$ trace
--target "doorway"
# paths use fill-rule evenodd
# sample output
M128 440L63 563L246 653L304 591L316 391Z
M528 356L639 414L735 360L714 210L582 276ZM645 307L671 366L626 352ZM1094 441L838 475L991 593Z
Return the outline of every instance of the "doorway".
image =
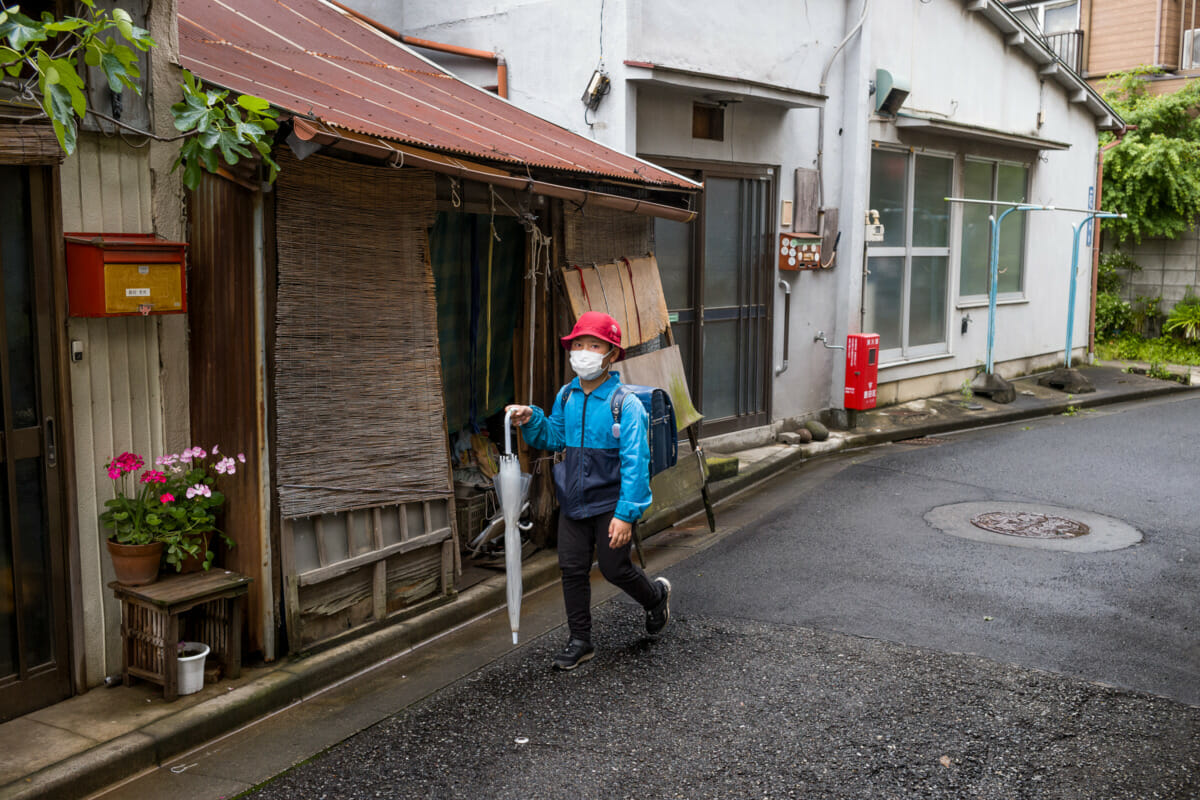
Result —
M770 421L772 342L773 217L775 170L769 167L726 165L702 165L648 157L652 160L705 184L698 217L692 224L655 219L655 249L671 321L695 405L705 415L701 431L707 436L764 425Z
M2 416L0 478L0 722L67 697L71 689L68 651L68 604L58 438L64 421L56 418L58 399L53 360L52 237L54 171L50 168L0 165L0 290L0 383L4 388L0 402Z

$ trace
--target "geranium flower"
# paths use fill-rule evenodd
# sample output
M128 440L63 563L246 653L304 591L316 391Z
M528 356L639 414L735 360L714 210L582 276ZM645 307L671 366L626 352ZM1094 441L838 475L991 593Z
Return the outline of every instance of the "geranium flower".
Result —
M155 461L156 465L165 467L169 467L175 464L179 459L178 454L171 454L158 457Z
M238 461L242 463L246 463L246 458L244 454L245 453L238 453L237 457Z
M220 460L215 466L216 471L220 474L236 474L236 460L230 457L227 457Z
M114 464L116 463L109 463L107 470L110 479L115 480L119 479L121 477L121 473L119 467Z
M197 496L211 497L211 490L207 485L200 483L188 488L186 494L187 498L191 499Z
M110 468L114 467L122 474L126 474L131 473L141 468L144 464L142 457L136 454L125 452L113 459L109 466Z
M217 455L219 452L219 446L215 444L211 447L211 451L213 455Z
M167 478L165 472L151 470L147 470L141 475L140 482L144 484L151 483L167 483Z
M207 453L202 447L196 446L190 449L194 457L203 459L203 458L207 457Z
M175 496L168 492L169 493L163 493L159 498L161 503L166 504L175 501Z

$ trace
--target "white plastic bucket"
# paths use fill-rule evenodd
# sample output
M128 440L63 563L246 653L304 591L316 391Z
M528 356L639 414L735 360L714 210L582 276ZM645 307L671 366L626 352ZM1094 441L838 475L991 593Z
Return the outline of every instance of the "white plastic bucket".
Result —
M178 666L177 674L178 678L178 695L185 695L198 692L203 688L205 661L211 649L207 645L197 642L182 642L185 649L201 648L203 650L195 655L185 656L179 656L177 660Z

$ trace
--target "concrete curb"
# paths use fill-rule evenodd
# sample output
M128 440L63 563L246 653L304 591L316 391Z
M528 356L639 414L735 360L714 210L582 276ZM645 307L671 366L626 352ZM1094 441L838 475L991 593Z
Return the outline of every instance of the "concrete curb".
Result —
M1161 386L1147 387L1120 394L1101 393L1074 395L1057 402L1053 402L1035 407L1017 409L1001 408L973 418L968 425L964 420L953 420L938 422L914 423L901 430L884 431L877 433L852 433L844 437L848 447L862 447L949 432L1061 414L1071 408L1091 408L1146 399L1171 394L1193 391L1195 387L1164 381Z

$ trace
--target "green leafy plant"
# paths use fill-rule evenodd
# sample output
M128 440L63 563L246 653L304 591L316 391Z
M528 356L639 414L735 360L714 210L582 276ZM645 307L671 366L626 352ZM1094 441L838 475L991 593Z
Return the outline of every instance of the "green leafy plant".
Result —
M1131 324L1135 332L1144 335L1157 331L1158 326L1166 317L1161 310L1162 296L1153 297L1137 296L1131 304Z
M1146 79L1162 71L1151 67L1140 67L1131 71L1108 76L1105 98L1130 126L1117 142L1112 134L1102 136L1102 144L1111 145L1104 157L1103 207L1106 211L1123 212L1128 218L1104 220L1103 225L1119 241L1156 237L1174 238L1192 227L1193 221L1200 213L1200 123L1194 110L1200 103L1200 81L1192 80L1172 94L1153 94L1148 90Z
M1104 360L1129 360L1146 362L1195 366L1200 366L1200 344L1193 344L1171 336L1165 336L1152 339L1144 339L1131 333L1121 337L1097 343L1097 356Z
M274 180L279 166L269 157L278 115L265 100L244 94L230 100L228 92L202 88L190 73L183 71L183 101L171 107L178 136L164 137L128 125L88 107L80 64L101 69L113 93L129 88L140 95L138 54L156 46L148 31L134 25L129 13L119 7L109 11L95 8L95 0L79 0L83 15L56 18L47 11L36 20L0 0L0 86L12 93L11 103L38 108L49 119L61 147L69 155L76 150L79 121L90 114L117 126L160 141L184 140L174 167L184 166L184 184L193 190L200 184L201 168L216 173L222 161L233 166L256 150L269 169L269 180Z
M231 105L227 100L229 92L203 88L188 71L184 70L183 101L172 106L175 127L180 131L197 133L184 140L174 166L184 165L184 184L193 189L199 184L201 167L213 174L218 170L222 158L228 165L236 165L241 158L251 157L250 146L257 151L269 169L268 180L273 182L278 172L278 164L270 157L271 141L266 134L278 129L277 114L264 99L239 94Z
M1181 303L1174 307L1163 326L1163 331L1167 333L1177 333L1189 342L1200 342L1200 303Z
M1130 304L1114 292L1098 292L1096 296L1095 328L1097 338L1104 340L1113 338L1132 329L1133 310Z
M1165 368L1158 362L1151 363L1145 374L1150 377L1162 380L1175 380L1175 376Z

